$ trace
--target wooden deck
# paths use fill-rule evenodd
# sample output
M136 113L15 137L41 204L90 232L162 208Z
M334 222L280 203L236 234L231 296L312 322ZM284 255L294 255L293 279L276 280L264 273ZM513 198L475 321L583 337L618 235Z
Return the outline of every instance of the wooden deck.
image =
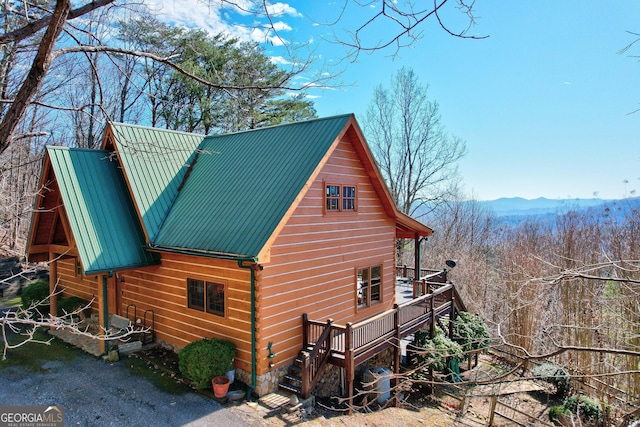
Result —
M389 347L394 347L395 358L394 369L399 374L401 351L401 339L427 326L433 329L438 319L444 316L456 317L457 312L467 311L453 284L446 283L446 273L432 273L418 281L413 281L413 298L400 304L395 304L394 308L362 321L343 325L336 324L330 319L324 322L309 319L303 314L303 350L301 354L301 393L303 397L308 396L322 372L325 362L344 368L349 396L352 397L355 368Z

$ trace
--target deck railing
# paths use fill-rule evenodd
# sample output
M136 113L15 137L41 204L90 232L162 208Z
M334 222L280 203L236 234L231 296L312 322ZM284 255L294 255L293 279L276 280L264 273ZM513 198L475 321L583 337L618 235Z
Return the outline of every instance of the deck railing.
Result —
M313 326L313 334L320 332L315 344L310 351L304 351L302 355L302 367L301 371L302 377L302 394L305 399L311 391L311 390L320 377L331 354L332 348L332 326L333 320L329 319L325 324L321 326L314 322ZM306 320L306 314L302 316Z
M345 325L331 324L328 335L331 346L331 352L336 356L344 359L348 353L354 358L353 362L357 364L367 356L371 356L385 348L395 344L396 339L400 339L420 329L427 323L433 324L433 320L453 312L466 310L455 289L454 285L434 282L425 282L431 292L404 303L370 318L358 322ZM309 320L305 315L303 319L303 336L305 347L316 345L328 323Z

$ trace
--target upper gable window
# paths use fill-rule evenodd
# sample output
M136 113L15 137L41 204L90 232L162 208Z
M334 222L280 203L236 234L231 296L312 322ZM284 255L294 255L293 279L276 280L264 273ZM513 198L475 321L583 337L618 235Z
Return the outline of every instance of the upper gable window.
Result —
M348 185L326 184L325 187L325 208L327 212L339 212L343 211L350 212L356 211L356 192L357 194L356 186Z

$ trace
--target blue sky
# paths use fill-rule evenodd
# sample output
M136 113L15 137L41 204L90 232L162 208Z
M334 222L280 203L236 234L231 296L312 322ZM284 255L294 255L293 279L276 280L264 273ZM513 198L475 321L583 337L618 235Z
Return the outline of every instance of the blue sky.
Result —
M640 1L555 0L477 0L475 6L476 25L471 30L472 34L490 36L482 40L465 40L448 36L432 19L421 26L422 38L393 57L394 49L360 55L356 63L343 62L334 69L341 69L344 87L310 91L320 117L352 112L362 118L377 84L388 86L391 76L404 66L413 68L428 87L431 97L439 103L443 121L449 133L464 138L469 154L458 164L464 187L469 194L482 201L503 197L592 198L621 198L640 188L640 113L628 114L640 107L640 63L629 55L640 55L640 44L628 54L617 53L635 38L626 31L640 33ZM282 29L281 34L291 45L308 40L316 56L325 64L333 64L344 55L341 46L327 42L346 28L355 29L376 11L374 7L348 10L338 25L330 27L313 24L336 19L341 2L301 0L274 4L286 12L276 19ZM166 8L176 21L191 21L191 25L209 26L261 40L266 35L241 27L224 25L243 19L209 8L201 24L202 15L189 8L180 8L181 18L176 17L175 2L168 1ZM284 49L272 41L267 48L270 55L283 55ZM459 16L446 14L447 21L457 30L461 20ZM376 35L392 31L386 26L376 28Z

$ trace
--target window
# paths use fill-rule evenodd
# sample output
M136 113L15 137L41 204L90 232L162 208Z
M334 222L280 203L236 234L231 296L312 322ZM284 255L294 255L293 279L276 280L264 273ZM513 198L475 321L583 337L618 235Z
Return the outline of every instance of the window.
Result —
M209 313L224 317L225 315L225 286L222 284L209 282L205 282L201 280L187 279L188 303L188 307L194 309L201 311L205 311Z
M374 303L381 301L381 291L382 269L381 265L370 267L357 269L356 283L357 291L357 303L359 308L370 306Z
M325 207L327 212L356 211L356 186L328 184L325 187Z
M340 211L340 186L334 185L326 185L326 211Z
M343 186L343 211L355 211L356 192L354 186Z

